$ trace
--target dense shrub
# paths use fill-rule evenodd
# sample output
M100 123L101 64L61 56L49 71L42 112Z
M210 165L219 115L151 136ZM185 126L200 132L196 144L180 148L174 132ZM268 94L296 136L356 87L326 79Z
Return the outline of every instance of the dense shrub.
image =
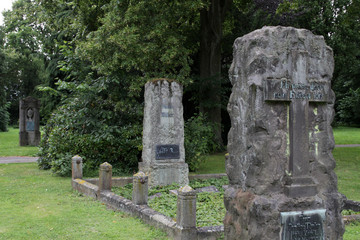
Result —
M204 160L205 155L212 152L216 151L219 147L216 142L212 124L208 122L206 118L203 114L199 114L192 117L186 121L185 126L185 137L184 141L185 149L185 157L189 167L189 171L196 171Z
M360 120L360 110L358 106L359 106L360 102L360 88L359 88L355 90L351 89L349 90L346 96L339 100L338 107L337 117L340 124L359 124Z
M4 105L6 106L0 106L0 131L3 132L7 131L7 129L10 119L9 112L7 110L9 105L7 104Z
M141 151L141 142L142 124L141 107L134 104L117 103L99 96L93 95L88 95L77 98L71 98L62 106L57 109L51 116L45 128L45 132L40 147L40 158L38 163L40 168L45 169L51 168L54 172L62 176L67 176L71 174L71 158L75 155L80 155L84 160L84 170L85 174L96 171L101 163L108 162L113 165L114 172L128 172L134 170L137 166Z
M71 173L71 158L75 155L80 155L84 160L84 172L88 175L97 171L100 164L104 162L108 162L113 165L114 174L121 173L126 173L135 171L140 160L142 147L142 121L143 109L142 105L135 101L129 100L122 100L114 101L111 96L101 94L93 88L78 92L71 97L67 98L66 102L61 106L52 114L45 127L43 137L40 146L40 157L38 163L39 167L43 169L49 169L62 176L69 176ZM212 152L218 147L215 142L212 125L206 119L202 114L191 117L185 124L185 147L186 161L189 165L190 171L196 171L203 160L205 154Z

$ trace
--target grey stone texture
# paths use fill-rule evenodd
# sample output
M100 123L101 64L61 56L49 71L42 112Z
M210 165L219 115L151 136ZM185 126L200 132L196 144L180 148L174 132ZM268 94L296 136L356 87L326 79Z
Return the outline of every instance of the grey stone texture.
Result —
M181 239L194 239L196 235L196 191L186 184L183 188L182 186L178 191L177 206L177 212L176 219L177 225L181 230L182 228L183 235Z
M139 163L139 170L149 176L149 186L164 185L168 185L174 183L184 185L188 183L188 167L185 161L184 138L184 125L182 99L182 86L178 83L174 81L166 79L157 79L146 83L145 88L145 101L143 127L143 139L142 162Z
M112 165L106 162L100 165L99 176L99 181L98 185L99 189L98 188L99 192L104 191L111 191L112 187Z
M150 208L145 204L136 204L129 200L115 194L107 189L106 187L99 191L99 187L85 180L76 178L77 179L72 178L72 188L90 197L97 199L105 204L111 209L123 211L135 217L142 219L145 223L164 230L168 234L170 238L180 240L196 239L201 240L212 240L219 239L224 230L223 226L217 226L197 228L193 226L196 221L195 209L194 208L196 201L194 203L194 196L196 200L196 193L188 186L181 188L181 196L183 197L180 206L189 210L179 210L178 216L182 215L177 222L170 218ZM107 164L103 164L100 168L104 171L100 171L99 177L112 175L112 168ZM143 173L138 173L133 176L134 181L146 182L147 178ZM73 171L82 172L82 165L76 160L83 160L78 156L73 156L73 163L78 165L79 169L73 168ZM118 181L117 186L122 186L130 179L125 177L125 182L118 178L114 178ZM100 179L90 179L91 182L101 183ZM178 223L181 222L185 224L184 226ZM78 174L72 173L73 177ZM103 175L105 171L108 174ZM193 219L188 219L189 217L193 217ZM143 188L147 187L146 183Z
M40 113L39 115L40 101L37 99L30 96L24 99L20 100L19 107L19 145L24 146L28 145L35 146L39 145L41 139L40 126Z
M148 176L146 176L143 172L139 172L133 176L133 185L132 198L132 202L137 205L146 205L148 201Z
M82 179L83 177L83 170L82 172L83 166L83 160L79 155L75 155L77 156L72 157L72 179Z
M261 240L280 239L284 227L280 222L280 213L326 209L326 216L323 223L324 239L342 239L344 228L341 213L343 197L337 190L337 178L334 172L335 161L332 155L334 140L331 125L334 115L333 108L335 97L330 85L334 66L332 49L326 45L323 37L314 35L308 30L289 27L264 27L235 40L233 54L233 62L229 71L229 76L233 87L228 106L231 122L231 127L228 137L228 150L229 154L226 158L226 170L230 183L225 193L225 205L227 212L224 221L225 239Z

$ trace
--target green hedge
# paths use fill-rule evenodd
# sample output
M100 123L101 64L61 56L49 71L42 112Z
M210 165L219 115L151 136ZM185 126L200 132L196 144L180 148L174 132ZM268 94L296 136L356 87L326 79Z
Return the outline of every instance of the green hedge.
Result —
M199 114L192 117L185 122L185 137L184 141L185 149L185 157L189 167L189 171L196 171L204 160L205 159L205 155L213 152L219 149L219 145L216 143L215 138L214 129L212 124L208 122L207 118L203 114Z
M69 176L71 173L71 158L75 155L80 155L84 160L84 170L85 174L96 171L101 163L108 162L113 165L114 170L123 173L131 172L136 169L141 153L142 128L139 113L141 112L141 107L122 105L122 109L118 107L117 103L94 96L90 96L86 98L72 98L65 104L56 110L51 116L45 128L45 132L40 147L40 152L39 167L43 169L51 169L56 173L62 176Z
M7 128L10 120L10 118L8 110L9 104L5 104L4 106L0 106L0 132L4 132L8 130Z

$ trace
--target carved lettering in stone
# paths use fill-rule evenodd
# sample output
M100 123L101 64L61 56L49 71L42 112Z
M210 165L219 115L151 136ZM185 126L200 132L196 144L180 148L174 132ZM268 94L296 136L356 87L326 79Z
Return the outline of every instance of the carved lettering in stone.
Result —
M290 148L289 171L292 180L288 183L293 187L287 187L288 195L293 197L302 196L312 196L316 194L316 187L312 179L309 175L309 159L308 154L309 150L308 123L308 114L309 102L322 103L327 103L330 89L329 85L315 80L309 80L307 77L308 68L307 70L308 52L304 51L294 51L292 55L293 71L291 75L292 79L283 78L279 79L267 79L265 82L265 101L272 102L286 102L290 103L289 129L290 143Z
M285 78L280 79L267 79L265 87L265 101L290 101L294 99L299 99L308 100L311 102L328 102L328 91L329 87L325 83L313 81L309 81L309 83L304 84L300 83L296 84L291 81L292 80Z
M173 125L174 123L174 115L173 108L171 103L167 103L169 104L162 104L161 113L161 125L169 127Z

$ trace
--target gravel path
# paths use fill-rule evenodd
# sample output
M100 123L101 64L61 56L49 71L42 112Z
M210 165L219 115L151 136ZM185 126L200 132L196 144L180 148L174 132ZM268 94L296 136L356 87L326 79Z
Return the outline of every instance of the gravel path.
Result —
M335 147L360 147L360 144L349 144L347 145L335 145Z
M12 156L8 157L0 157L0 164L15 163L21 163L36 162L38 158L39 157L29 157L15 156Z

